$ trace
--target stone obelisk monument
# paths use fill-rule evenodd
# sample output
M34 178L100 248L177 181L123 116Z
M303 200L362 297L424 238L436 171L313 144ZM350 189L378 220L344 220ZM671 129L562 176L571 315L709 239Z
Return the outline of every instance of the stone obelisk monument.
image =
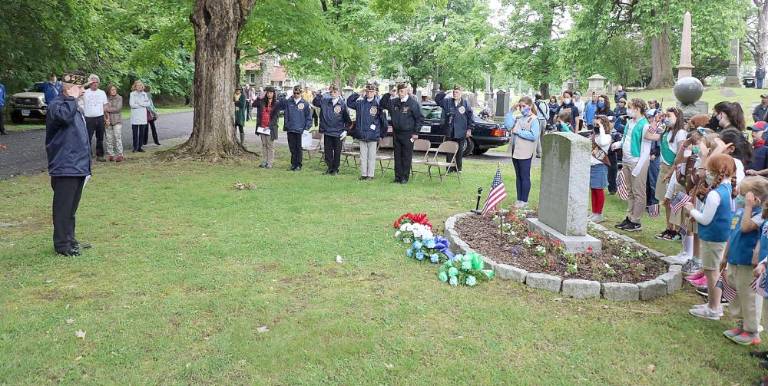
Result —
M740 70L740 66L739 62L740 56L740 45L738 39L732 39L730 42L731 51L730 52L730 61L725 80L724 86L729 87L739 87L741 86L739 74Z
M691 34L692 24L690 12L686 12L684 16L682 35L681 43L680 62L678 66L678 74L677 78L680 79L687 77L691 77L693 68L691 57L692 56L691 41Z
M678 79L673 89L674 94L678 101L678 107L682 110L684 118L688 121L693 115L700 114L706 114L708 110L707 103L699 101L703 93L704 89L703 85L700 80L692 76L692 71L694 67L692 64L691 34L692 30L691 13L687 11L684 16L681 44L680 64L677 66L678 70Z

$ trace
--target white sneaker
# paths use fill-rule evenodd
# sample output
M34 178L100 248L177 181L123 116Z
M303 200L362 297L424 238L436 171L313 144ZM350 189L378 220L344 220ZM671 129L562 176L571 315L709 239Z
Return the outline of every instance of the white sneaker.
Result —
M687 254L683 251L673 256L668 256L667 258L670 263L675 264L682 265L686 263L687 261L691 259L691 256Z
M527 202L519 201L517 201L515 205L515 208L522 209L526 208L528 204Z
M699 310L704 309L708 307L708 303L703 303L705 304L699 304L695 305L690 309L692 310L697 309ZM723 317L724 313L722 306L718 309L719 316Z
M711 309L707 306L702 308L693 308L689 310L689 313L694 316L697 317L710 320L720 320L720 318L723 314L722 307L721 307L716 310Z
M604 219L602 214L598 214L594 213L590 216L589 221L590 221L597 224L601 223L605 220Z

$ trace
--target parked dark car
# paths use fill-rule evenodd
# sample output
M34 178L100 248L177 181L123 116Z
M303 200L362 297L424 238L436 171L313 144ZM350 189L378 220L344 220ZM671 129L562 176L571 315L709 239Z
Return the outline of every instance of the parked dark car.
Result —
M39 82L26 89L22 92L11 95L8 106L12 122L16 124L21 124L26 119L45 119L47 111L47 105L45 101L45 97L43 91L44 82Z
M468 155L472 154L477 155L487 152L489 149L502 146L508 143L508 131L499 124L493 121L482 119L474 114L470 127L472 131L472 137L468 140L464 154ZM443 109L431 101L422 102L422 113L425 118L424 123L419 134L419 138L428 139L435 147L446 140L446 136L445 129L442 124L442 117Z

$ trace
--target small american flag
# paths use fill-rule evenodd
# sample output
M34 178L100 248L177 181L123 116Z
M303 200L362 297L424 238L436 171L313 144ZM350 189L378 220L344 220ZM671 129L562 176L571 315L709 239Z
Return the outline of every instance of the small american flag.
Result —
M488 198L486 202L482 211L482 215L485 215L495 210L500 202L507 197L507 195L504 184L502 180L500 168L501 167L497 166L497 170L492 182L491 187Z
M683 208L685 204L691 200L690 196L683 192L677 192L670 203L670 208L673 213L677 213Z
M617 180L617 191L619 196L621 200L627 201L629 198L629 193L626 180L624 175L623 170L618 173Z
M658 217L660 213L659 204L654 204L647 207L647 211L650 217Z
M721 272L720 278L717 283L716 286L722 290L722 298L727 301L731 302L735 299L736 295L736 290L727 282L726 275L726 269Z
M764 271L759 277L752 282L751 288L755 291L758 296L764 297L768 297L768 276Z

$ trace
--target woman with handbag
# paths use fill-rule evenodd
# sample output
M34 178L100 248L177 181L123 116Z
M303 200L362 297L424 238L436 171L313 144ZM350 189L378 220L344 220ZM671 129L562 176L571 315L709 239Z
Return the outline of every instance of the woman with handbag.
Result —
M591 135L592 147L590 162L590 188L591 194L592 214L589 220L595 223L599 223L603 221L603 209L605 201L605 189L608 185L608 171L611 163L608 156L608 151L612 141L611 133L612 129L612 125L609 119L605 115L600 115L593 120L594 131Z
M132 142L133 152L145 152L142 148L143 143L143 139L147 134L147 125L148 109L151 104L145 90L144 92L145 87L142 81L136 80L132 85L129 102L131 109L130 117L132 128Z
M150 91L150 86L145 86L145 91L149 100L150 105L147 109L147 121L149 129L151 129L153 140L155 145L159 146L160 144L158 140L157 130L155 124L158 116L154 105L152 95ZM148 141L148 131L144 132L143 141L143 145L147 145Z
M264 97L257 100L257 123L256 133L260 138L262 145L262 154L263 160L259 167L269 169L273 167L275 154L274 143L278 136L276 121L274 126L271 117L272 112L277 102L274 88L270 86L266 87Z
M510 133L512 137L510 141L511 145L512 159L516 176L516 189L517 199L515 207L521 209L527 207L531 185L530 174L532 159L536 149L536 142L538 139L541 131L537 117L537 111L532 99L524 95L518 102L518 107L522 115L521 117L517 119Z

